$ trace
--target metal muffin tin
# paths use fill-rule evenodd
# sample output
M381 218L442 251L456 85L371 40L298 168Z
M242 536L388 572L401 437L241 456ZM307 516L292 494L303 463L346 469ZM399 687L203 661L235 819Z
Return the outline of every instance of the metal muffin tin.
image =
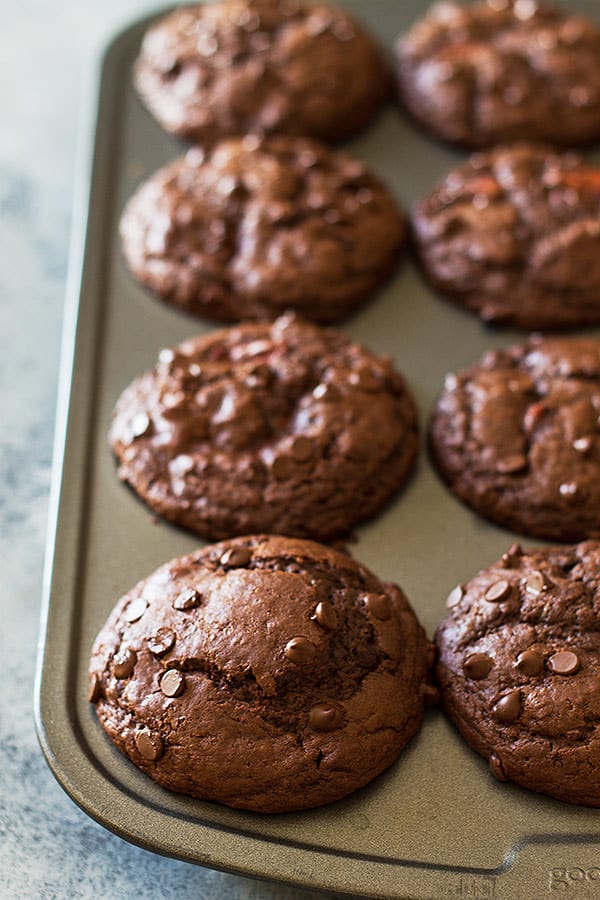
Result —
M154 300L128 276L120 252L117 222L126 199L140 180L184 149L161 131L142 107L131 86L131 68L148 19L118 35L107 50L100 74L96 126L86 123L75 215L66 319L52 502L53 522L48 547L46 589L38 665L37 724L41 745L54 775L78 805L108 829L147 849L212 867L327 890L377 898L530 900L560 893L579 898L600 897L600 819L597 811L569 806L492 779L485 762L470 750L438 710L428 712L424 727L391 769L353 796L325 808L297 814L269 816L241 812L175 795L157 786L116 751L101 730L87 698L87 663L93 639L119 596L164 561L195 549L197 539L163 522L155 522L145 507L118 480L106 437L113 405L122 388L136 375L153 365L159 350L210 327ZM452 587L502 555L515 536L483 521L454 500L435 475L423 450L409 486L377 520L359 530L353 554L382 577L402 584L430 635L445 614L445 598ZM380 354L390 354L407 377L421 410L423 427L446 373L471 362L487 349L520 339L521 334L486 330L476 319L432 295L408 257L393 281L342 329ZM438 144L389 107L371 129L348 146L386 179L406 209L464 154ZM426 0L356 0L344 4L363 18L387 45L426 9ZM600 19L596 0L579 0L566 5Z

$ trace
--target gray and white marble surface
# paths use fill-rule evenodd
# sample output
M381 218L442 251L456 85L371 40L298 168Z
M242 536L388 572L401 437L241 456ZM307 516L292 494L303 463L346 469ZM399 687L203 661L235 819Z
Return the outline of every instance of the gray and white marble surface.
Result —
M117 29L155 8L150 0L26 0L10 4L5 0L0 35L0 290L0 653L4 688L0 693L0 897L15 900L39 898L138 900L226 898L230 900L315 900L323 895L240 878L160 857L125 843L85 816L63 792L47 768L36 739L33 720L33 690L62 320L79 107L86 68Z

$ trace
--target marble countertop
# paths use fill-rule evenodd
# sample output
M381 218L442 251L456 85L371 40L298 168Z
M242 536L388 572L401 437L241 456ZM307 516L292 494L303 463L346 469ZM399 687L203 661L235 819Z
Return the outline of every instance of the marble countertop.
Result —
M102 828L80 811L56 783L40 752L33 724L33 686L38 629L62 319L79 108L85 70L115 30L156 7L148 0L23 0L4 15L0 44L0 105L3 125L0 145L0 423L0 616L0 650L5 688L0 695L0 896L14 899L140 898L179 898L245 900L316 900L323 895L235 877L155 855L130 845Z

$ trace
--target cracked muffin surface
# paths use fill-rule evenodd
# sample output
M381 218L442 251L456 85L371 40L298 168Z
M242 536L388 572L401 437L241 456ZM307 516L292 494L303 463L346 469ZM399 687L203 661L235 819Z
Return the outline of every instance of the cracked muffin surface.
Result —
M558 329L600 323L600 168L584 161L574 154L558 153L550 148L523 143L473 155L467 162L455 168L412 210L412 228L420 263L429 282L451 300L477 314L486 322L530 329Z
M176 10L147 30L135 68L135 86L149 110L167 131L205 145L224 137L253 133L277 133L310 136L329 141L338 141L363 129L372 120L390 93L391 77L387 63L373 38L346 11L318 4L300 3L295 0L222 0Z
M591 540L580 545L526 550L514 544L500 560L451 592L448 599L449 613L435 635L440 657L436 668L444 708L471 747L488 760L491 771L500 781L510 781L567 802L600 807L600 785L598 759L600 752L600 662L600 543Z
M594 21L562 11L556 6L531 0L489 0L466 5L445 1L436 3L397 43L397 76L399 93L404 105L414 118L436 135L448 141L476 148L517 140L547 141L557 145L574 146L596 140L600 134L600 26Z
M125 207L120 227L123 250L128 267L136 279L165 301L192 314L223 321L272 319L290 308L317 322L334 322L350 314L376 291L397 266L405 237L405 221L391 193L364 163L345 153L333 151L313 141L283 137L259 138L253 136L222 142L208 152L194 147L183 157L161 169L139 187Z
M552 540L572 541L600 537L600 341L592 338L545 338L536 335L523 344L487 353L478 363L458 373L448 375L430 423L430 445L434 462L453 494L490 520L527 535Z
M363 786L391 764L421 725L425 703L436 693L427 680L433 650L400 588L383 582L350 557L313 542L267 536L250 536L208 547L167 563L121 598L95 641L90 664L90 699L108 736L135 765L164 787L202 799L260 812L277 812L308 808L331 802Z
M377 514L408 478L419 446L416 408L403 379L388 359L377 357L339 332L306 323L289 314L270 324L244 324L189 340L175 348L162 350L157 366L134 381L122 394L116 406L109 439L119 462L119 474L157 514L212 541L246 533L269 532L326 540L347 535L353 526Z

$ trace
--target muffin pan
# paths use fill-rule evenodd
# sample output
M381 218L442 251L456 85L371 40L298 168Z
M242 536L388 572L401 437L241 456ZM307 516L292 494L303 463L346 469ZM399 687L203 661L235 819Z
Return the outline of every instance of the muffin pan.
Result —
M124 203L140 180L181 151L181 144L163 133L142 107L131 86L131 69L147 20L121 33L107 50L101 70L95 132L86 120L76 207L66 317L46 584L37 684L37 726L43 750L57 779L77 804L107 828L148 849L215 868L364 897L433 900L448 897L518 900L567 892L581 898L598 896L600 825L596 811L569 806L492 779L485 761L469 750L439 710L429 711L424 727L390 770L348 799L315 811L273 816L244 813L172 794L155 785L118 753L106 739L87 700L87 666L93 639L119 595L166 560L193 550L199 541L174 527L154 520L144 506L120 483L106 437L114 403L126 383L153 364L158 351L210 327L158 302L132 281L121 258L117 225ZM382 578L400 582L430 635L445 614L445 598L453 587L502 555L515 536L482 520L454 500L433 471L424 450L408 487L376 521L358 530L353 554ZM341 330L379 354L390 353L418 399L423 427L446 373L468 365L487 349L520 340L522 333L487 330L469 315L432 295L411 262L405 262L396 278ZM390 184L405 209L465 155L431 141L390 106L367 133L347 145ZM427 8L421 0L347 2L386 44ZM595 0L564 4L598 18Z

